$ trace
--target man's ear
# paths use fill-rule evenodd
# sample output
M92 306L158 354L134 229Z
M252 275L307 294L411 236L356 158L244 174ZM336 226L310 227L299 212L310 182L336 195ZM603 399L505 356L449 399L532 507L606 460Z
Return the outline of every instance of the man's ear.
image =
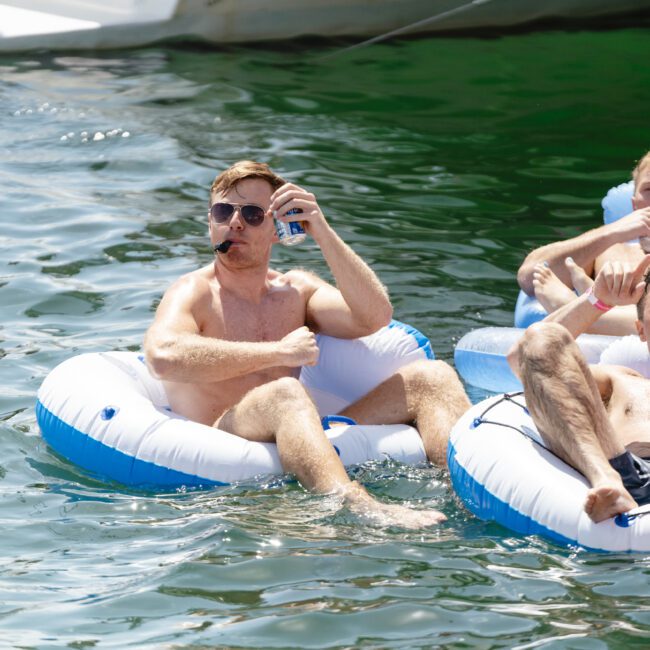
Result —
M640 339L643 343L647 341L647 337L644 326L642 321L636 320L635 323L636 329Z

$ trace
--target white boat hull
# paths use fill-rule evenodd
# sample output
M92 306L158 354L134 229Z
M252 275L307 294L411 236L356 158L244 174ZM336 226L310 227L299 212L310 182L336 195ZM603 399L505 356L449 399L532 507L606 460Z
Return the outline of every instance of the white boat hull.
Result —
M474 4L463 0L303 0L277 0L272 3L267 0L113 0L109 3L97 0L2 0L0 4L0 52L23 51L35 49L102 49L141 46L164 40L177 39L197 40L215 44L259 42L309 37L374 36L414 24L408 33L512 27L548 18L575 19L601 17L650 9L650 0L548 0L542 3L534 3L523 0L483 0ZM437 15L439 19L426 21Z

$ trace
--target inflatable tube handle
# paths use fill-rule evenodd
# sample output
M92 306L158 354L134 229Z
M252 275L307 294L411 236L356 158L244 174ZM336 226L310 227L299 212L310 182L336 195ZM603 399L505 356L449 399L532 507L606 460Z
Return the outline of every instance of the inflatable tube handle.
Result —
M644 516L650 514L650 504L644 504L625 513L618 514L614 519L616 525L620 527L626 528L631 526L635 523L636 519Z
M357 423L352 419L344 416L338 415L329 415L322 417L321 422L324 430L330 429L332 423L340 423L350 425L356 425Z

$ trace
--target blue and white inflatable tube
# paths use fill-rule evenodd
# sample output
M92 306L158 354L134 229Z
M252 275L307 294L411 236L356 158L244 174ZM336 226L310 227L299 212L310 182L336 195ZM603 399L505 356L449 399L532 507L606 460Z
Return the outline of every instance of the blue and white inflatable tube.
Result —
M487 327L474 330L464 335L457 343L454 352L454 362L459 375L468 384L497 393L522 390L521 383L511 370L507 361L507 354L512 345L520 339L526 330L519 328ZM603 363L626 366L636 370L645 376L650 377L650 356L647 345L641 342L638 336L617 337L604 335L584 334L577 338L578 345L589 364Z
M634 191L634 182L630 181L614 187L610 189L602 201L604 223L609 224L625 216L633 211L632 198ZM514 322L515 327L525 328L535 322L542 320L548 314L544 308L534 296L527 295L524 291L520 289L515 307Z
M99 478L154 490L223 485L283 472L275 445L248 441L220 430L191 421L171 412L162 382L151 376L141 354L129 352L84 353L65 361L51 371L40 387L36 408L37 419L44 439L59 454ZM301 380L315 399L322 415L333 414L367 392L408 362L434 357L429 341L416 330L394 320L390 325L371 336L354 340L343 340L319 335L320 360L317 366L302 369ZM412 464L426 461L423 444L416 430L406 425L370 426L347 425L332 428L326 432L346 466L389 458Z
M448 464L453 488L466 507L480 519L496 522L522 535L538 535L560 545L578 546L591 550L626 552L631 551L650 552L650 505L641 507L624 515L595 524L583 510L589 486L585 478L546 449L526 409L523 395L493 397L475 405L462 416L452 430L448 446Z
M604 223L609 224L614 222L629 214L633 211L632 198L634 194L634 181L630 181L618 185L610 189L602 201Z
M526 328L536 322L543 320L549 314L546 310L535 296L531 296L520 289L515 306L514 319L514 324L516 328Z

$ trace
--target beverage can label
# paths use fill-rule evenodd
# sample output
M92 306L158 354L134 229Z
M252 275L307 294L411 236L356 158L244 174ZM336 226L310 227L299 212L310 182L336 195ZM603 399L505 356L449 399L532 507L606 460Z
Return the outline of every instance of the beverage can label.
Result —
M286 245L294 245L300 243L306 239L306 234L302 224L298 221L293 221L286 223L280 221L276 219L275 222L276 231L281 244ZM301 210L296 208L291 210L286 213L287 215L298 214L302 212Z

